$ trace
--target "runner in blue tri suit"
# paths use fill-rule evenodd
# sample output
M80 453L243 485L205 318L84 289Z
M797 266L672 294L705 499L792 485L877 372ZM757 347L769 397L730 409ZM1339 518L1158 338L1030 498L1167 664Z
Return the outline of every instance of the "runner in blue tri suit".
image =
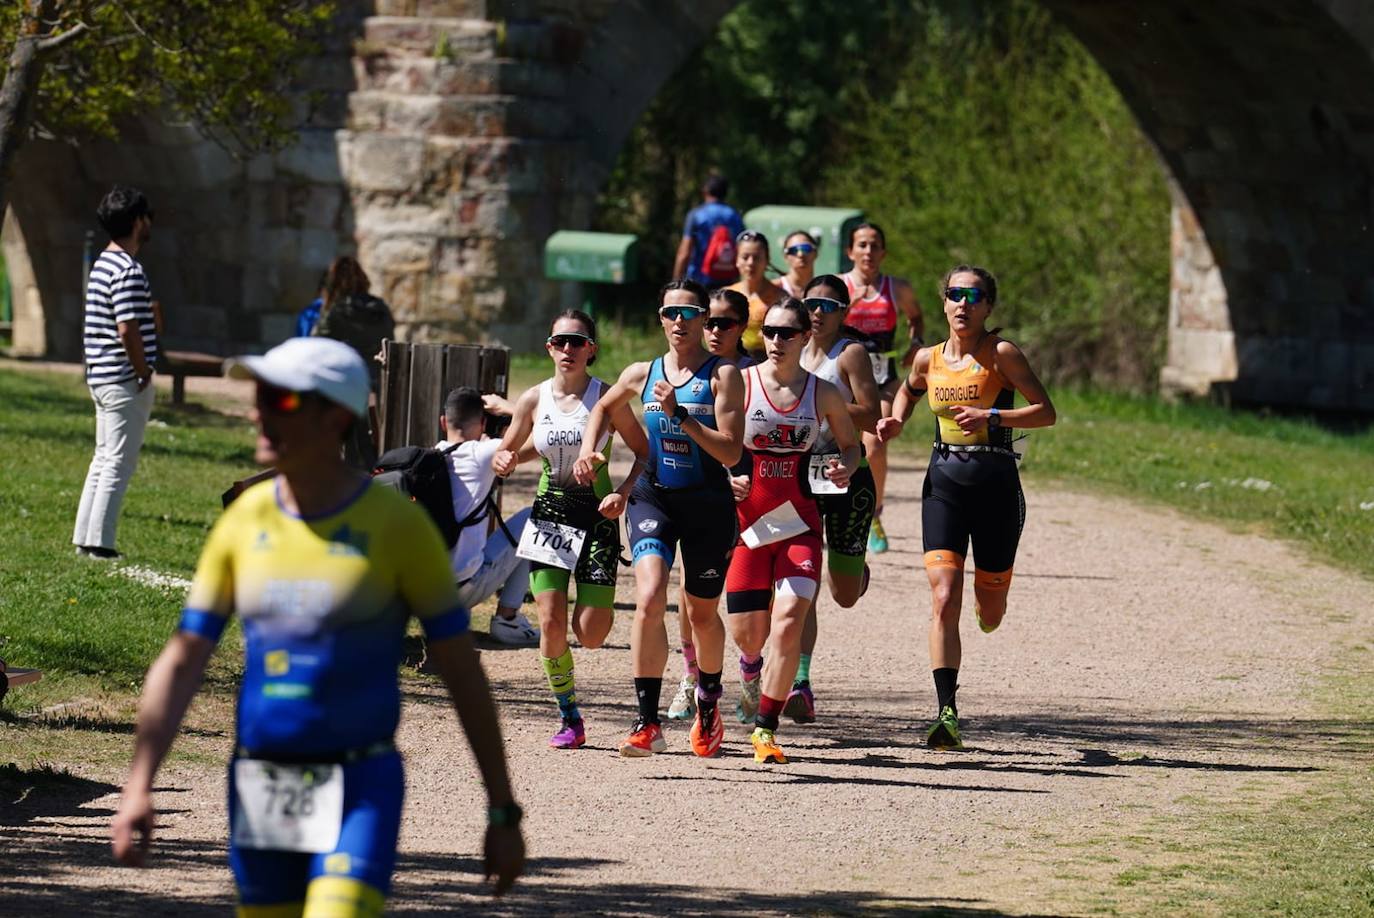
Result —
M484 777L491 809L486 845L486 873L498 876L498 893L509 887L522 870L524 851L492 698L468 631L468 611L458 601L442 539L425 511L344 464L340 449L353 424L365 416L369 390L367 366L351 347L327 338L293 338L261 357L246 357L230 363L230 375L256 379L256 460L279 474L248 489L224 512L207 539L178 629L146 676L130 773L112 828L114 855L129 865L142 864L155 826L152 784L230 616L242 619L246 665L239 693L234 757L230 767L230 860L239 893L241 918L293 915L380 916L394 866L404 784L401 759L392 741L401 710L397 672L408 618L416 615L426 632L428 657L446 684Z
M733 499L726 470L741 458L744 386L739 370L707 352L701 341L708 307L706 290L692 281L677 280L661 290L659 316L669 348L665 356L630 365L591 411L575 473L579 481L591 482L604 456L594 450L614 411L637 396L641 399L649 442L650 466L632 491L626 517L636 580L636 613L630 636L639 716L619 751L626 756L647 756L666 748L657 711L669 649L664 625L668 574L679 546L683 562L683 583L694 633L700 671L697 718L692 731L692 748L700 755L713 755L724 733L718 710L725 632L717 609L736 535Z

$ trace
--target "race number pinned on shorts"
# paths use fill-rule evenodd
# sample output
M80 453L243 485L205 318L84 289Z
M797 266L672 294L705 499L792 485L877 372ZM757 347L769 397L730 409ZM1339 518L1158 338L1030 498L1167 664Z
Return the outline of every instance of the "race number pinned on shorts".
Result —
M584 530L546 520L531 519L526 522L516 553L519 557L567 570L575 569L587 532Z
M838 453L818 454L810 455L808 471L808 479L811 493L815 495L847 493L849 487L839 487L830 480L827 474L829 461L840 457Z
M875 384L881 387L889 380L889 370L891 362L891 358L885 353L881 353L869 352L869 356L872 366Z
M337 848L341 828L344 799L343 767L333 764L305 765L287 765L261 760L243 758L234 760L235 802L233 845L248 849L325 853Z

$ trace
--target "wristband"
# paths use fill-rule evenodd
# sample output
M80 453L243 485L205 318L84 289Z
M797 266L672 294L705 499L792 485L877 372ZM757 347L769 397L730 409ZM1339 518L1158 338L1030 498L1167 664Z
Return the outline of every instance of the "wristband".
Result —
M676 405L672 415L674 419L680 422L687 420L689 416L689 412L685 406L680 404Z
M922 389L917 389L912 386L908 377L902 382L907 391L913 398L918 399L922 397L925 394L926 390Z
M523 809L517 804L512 802L504 806L489 808L489 826L493 827L514 828L520 825L523 815Z

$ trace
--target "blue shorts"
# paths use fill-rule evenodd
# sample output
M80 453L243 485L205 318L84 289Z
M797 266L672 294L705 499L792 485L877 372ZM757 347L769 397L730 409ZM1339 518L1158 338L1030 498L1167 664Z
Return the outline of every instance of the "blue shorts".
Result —
M631 493L625 516L633 563L648 555L662 556L668 568L672 567L675 551L680 547L683 565L683 586L690 595L706 599L717 599L724 590L725 577L738 534L733 496L728 487L704 487L675 490L662 488L641 478Z
M344 775L343 821L338 846L331 852L320 854L238 848L232 843L235 814L234 770L231 762L229 786L230 816L230 862L243 906L256 906L304 902L310 882L319 877L339 877L363 883L387 895L394 866L404 792L404 777L401 756L393 750L343 765Z

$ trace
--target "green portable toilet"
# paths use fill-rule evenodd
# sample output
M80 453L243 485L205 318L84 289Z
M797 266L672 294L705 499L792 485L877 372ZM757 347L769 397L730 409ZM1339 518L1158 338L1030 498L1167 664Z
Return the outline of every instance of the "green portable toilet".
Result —
M813 235L819 242L819 251L815 266L815 274L848 272L853 262L845 256L844 251L851 229L864 221L863 211L851 208L809 207L777 205L764 205L751 210L744 215L746 228L762 232L769 239L771 260L774 265L785 270L782 247L786 235L796 230L803 230Z

